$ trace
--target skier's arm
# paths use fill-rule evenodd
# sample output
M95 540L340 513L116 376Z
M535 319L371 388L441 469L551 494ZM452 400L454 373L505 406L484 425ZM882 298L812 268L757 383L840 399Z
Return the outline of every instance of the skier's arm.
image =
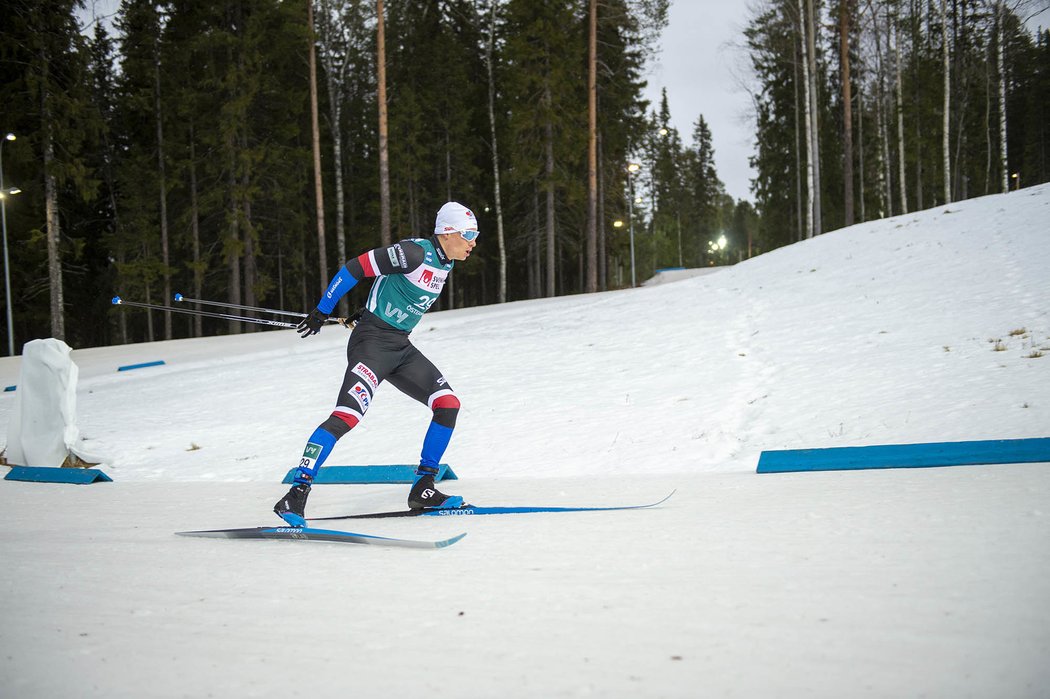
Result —
M324 314L331 314L339 300L362 279L391 274L404 274L417 267L423 262L424 254L423 248L417 244L409 241L403 241L390 246L380 247L366 252L348 261L333 278L317 306Z
M348 261L333 277L315 309L296 327L303 339L319 332L340 299L362 279L390 274L404 274L420 265L423 261L425 253L422 247L410 241L404 241L390 246L380 247L366 252Z

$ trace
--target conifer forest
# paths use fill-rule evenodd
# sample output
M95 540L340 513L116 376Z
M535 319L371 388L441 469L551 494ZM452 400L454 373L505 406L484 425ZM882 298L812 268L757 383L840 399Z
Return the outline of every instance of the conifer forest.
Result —
M168 312L115 310L112 297L170 306L174 295L308 313L341 263L372 247L432 233L435 210L448 199L462 202L477 212L482 236L469 262L457 266L438 310L630 287L633 255L638 285L662 268L725 265L844 226L1050 181L1050 31L1028 25L1047 3L1022 0L755 0L740 38L753 126L751 199L733 200L718 177L710 127L703 114L687 115L694 128L685 134L672 126L667 96L652 104L643 97L646 74L671 15L667 0L121 0L108 21L94 21L81 0L8 0L0 27L0 166L7 256L4 295L13 312L0 347L49 336L80 347L257 331L257 325ZM342 301L341 317L363 302L365 284Z

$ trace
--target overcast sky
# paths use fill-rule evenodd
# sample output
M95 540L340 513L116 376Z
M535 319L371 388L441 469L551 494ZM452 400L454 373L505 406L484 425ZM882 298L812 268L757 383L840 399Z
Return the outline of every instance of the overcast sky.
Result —
M748 158L753 154L754 128L750 97L741 84L750 74L748 58L742 50L744 29L749 17L748 1L740 0L672 0L668 25L662 36L660 53L655 64L650 67L645 95L654 109L658 107L661 90L666 87L674 127L678 129L685 145L692 145L693 126L699 115L703 115L711 130L717 171L729 194L735 198L753 200L750 190L750 180L755 174L748 164ZM1022 14L1031 32L1050 25L1050 0L1030 0Z
M747 3L740 0L672 0L668 26L662 35L661 50L650 69L645 94L653 109L658 108L661 90L666 87L673 125L678 130L686 147L692 145L693 126L702 113L711 130L717 171L729 194L736 199L751 199L749 180L754 174L747 161L753 150L753 123L749 96L740 84L741 77L746 75L747 59L740 49L748 16Z

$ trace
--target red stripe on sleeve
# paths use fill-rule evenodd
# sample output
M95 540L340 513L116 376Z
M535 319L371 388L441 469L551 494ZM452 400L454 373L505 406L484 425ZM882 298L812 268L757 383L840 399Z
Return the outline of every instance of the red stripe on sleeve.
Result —
M366 277L376 277L378 274L371 262L370 257L368 252L362 254L357 258L362 267L363 270Z

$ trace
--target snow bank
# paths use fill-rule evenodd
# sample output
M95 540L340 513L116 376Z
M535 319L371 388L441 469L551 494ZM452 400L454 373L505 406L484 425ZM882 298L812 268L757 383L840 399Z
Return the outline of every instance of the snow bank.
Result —
M76 415L76 390L79 370L70 357L71 348L60 340L50 338L27 342L23 349L20 377L14 397L7 437L5 456L9 464L28 466L60 467L72 453L79 437Z

